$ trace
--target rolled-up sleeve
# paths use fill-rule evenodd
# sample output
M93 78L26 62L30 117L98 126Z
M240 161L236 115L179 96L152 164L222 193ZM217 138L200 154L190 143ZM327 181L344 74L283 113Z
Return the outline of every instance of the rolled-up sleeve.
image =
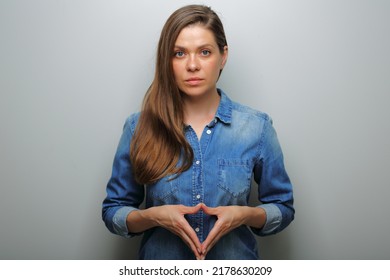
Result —
M285 168L284 163L283 154L271 119L267 117L263 127L261 139L259 146L258 159L254 171L254 179L258 185L258 198L261 203L258 207L264 208L266 215L266 222L262 229L256 229L252 228L253 232L258 235L269 235L279 232L289 225L294 218L295 210L293 206L294 199L293 196L293 188Z
M126 223L126 219L129 213L133 211L138 210L140 205L144 199L144 187L136 182L133 175L132 168L129 155L131 139L135 128L137 115L132 115L126 120L113 162L112 173L106 188L106 197L103 202L102 207L102 217L107 228L113 233L126 237L130 237L136 235L128 232Z

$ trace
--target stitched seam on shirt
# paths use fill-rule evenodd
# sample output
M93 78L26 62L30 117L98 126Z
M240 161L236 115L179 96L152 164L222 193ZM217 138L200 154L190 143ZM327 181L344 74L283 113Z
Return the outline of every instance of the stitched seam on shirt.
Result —
M269 118L265 118L265 121L262 128L262 135L261 135L258 147L257 158L257 163L260 163L262 155L262 150L264 146L265 138L265 136L267 132L269 124Z

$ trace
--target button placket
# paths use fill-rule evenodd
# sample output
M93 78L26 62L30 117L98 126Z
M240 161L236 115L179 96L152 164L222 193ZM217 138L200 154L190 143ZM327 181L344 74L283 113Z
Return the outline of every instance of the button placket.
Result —
M211 129L205 128L203 137L199 140L196 136L195 132L191 128L189 136L190 142L194 152L194 158L192 170L192 205L194 206L202 202L203 194L203 179L202 175L203 171L203 156L204 150L207 146L204 145L208 143L210 137L209 136L211 133ZM200 211L191 216L191 225L199 239L203 241L203 216L202 211Z

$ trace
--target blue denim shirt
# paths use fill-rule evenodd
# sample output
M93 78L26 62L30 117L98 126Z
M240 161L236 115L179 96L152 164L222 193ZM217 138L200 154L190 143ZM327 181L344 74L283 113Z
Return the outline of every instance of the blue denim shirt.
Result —
M146 208L167 204L182 204L188 206L194 206L201 202L210 207L233 205L247 206L253 178L257 185L259 203L256 207L261 207L265 210L267 218L262 230L241 225L220 239L207 255L206 259L259 259L257 245L253 234L266 235L277 233L286 227L294 218L293 197L292 186L284 166L282 151L270 118L268 115L231 101L223 91L218 89L221 99L214 119L205 127L200 141L191 126L185 127L185 135L194 152L194 160L191 168L172 180L165 178L154 184L143 186L136 183L133 176L131 163L129 159L129 147L140 113L131 115L126 121L113 163L112 175L107 185L107 196L103 202L103 220L110 231L121 236L130 237L136 235L128 232L126 222L127 215L132 211L138 210L144 199ZM139 253L140 259L195 259L194 254L180 238L162 227L155 227L144 232ZM186 215L188 222L194 229L200 241L203 242L212 228L216 220L216 216L208 216L201 211L193 215Z

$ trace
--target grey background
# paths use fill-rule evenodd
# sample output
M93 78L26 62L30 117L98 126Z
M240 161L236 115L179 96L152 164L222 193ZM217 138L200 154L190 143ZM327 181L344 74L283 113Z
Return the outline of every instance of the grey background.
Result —
M0 0L0 259L108 259L135 258L140 238L124 239L110 234L101 220L101 202L105 195L105 185L110 175L112 161L125 118L139 109L144 93L152 79L157 41L164 22L174 10L193 1L98 1ZM388 217L390 140L389 109L390 79L390 2L377 0L254 1L201 1L220 13L228 37L230 56L219 84L234 100L269 113L273 118L285 155L286 165L294 185L296 204L296 219L287 230L277 235L259 239L262 256L267 259L390 259L390 221Z

